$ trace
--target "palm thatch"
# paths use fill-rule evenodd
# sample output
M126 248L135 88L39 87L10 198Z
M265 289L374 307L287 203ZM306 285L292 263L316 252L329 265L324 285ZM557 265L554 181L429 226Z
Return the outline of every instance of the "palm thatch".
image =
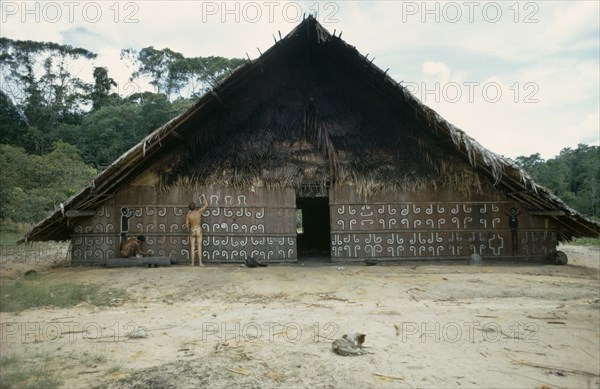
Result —
M150 169L158 175L160 188L167 189L175 185L224 185L240 188L256 186L297 188L298 194L305 190L321 192L335 185L352 184L364 197L383 190L420 191L448 187L462 192L481 191L483 185L492 186L526 208L542 211L550 211L560 227L560 240L600 234L600 224L572 209L546 189L536 184L531 177L510 160L488 150L415 98L410 92L369 61L353 47L326 30L312 17L308 18L258 58L241 66L202 97L189 110L155 130L106 169L87 187L64 203L64 210L94 210L133 178ZM58 210L34 227L22 240L65 240L70 238L70 225L63 211Z

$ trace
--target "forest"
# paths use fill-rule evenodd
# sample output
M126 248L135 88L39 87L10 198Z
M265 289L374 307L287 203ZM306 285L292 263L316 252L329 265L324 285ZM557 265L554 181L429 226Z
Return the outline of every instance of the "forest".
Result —
M188 58L167 48L157 49L151 46L138 50L130 48L121 50L121 58L131 70L130 83L120 86L110 77L109 68L93 66L97 54L85 49L45 42L23 41L0 38L0 231L16 230L19 225L38 222L90 182L98 173L149 133L189 107L203 94L243 63L243 59L212 56ZM576 210L600 221L600 147L581 144L575 149L565 148L554 158L545 161L539 154L516 157L515 162L527 171L541 185L546 187ZM142 91L141 84L151 86L152 91ZM88 69L88 75L80 69Z

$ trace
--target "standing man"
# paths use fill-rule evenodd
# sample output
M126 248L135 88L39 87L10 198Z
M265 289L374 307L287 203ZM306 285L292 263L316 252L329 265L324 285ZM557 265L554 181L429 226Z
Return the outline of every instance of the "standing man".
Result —
M507 211L505 209L505 214L509 217L508 224L509 228L511 232L512 248L512 255L515 256L518 254L518 240L517 236L518 224L518 215L521 214L521 210L514 207Z
M202 262L202 237L201 216L203 211L209 206L203 193L200 197L202 203L202 207L198 209L193 202L189 205L189 210L186 217L185 227L190 230L190 248L191 266L194 267L195 255L195 247L197 241L198 247L199 266L204 266Z

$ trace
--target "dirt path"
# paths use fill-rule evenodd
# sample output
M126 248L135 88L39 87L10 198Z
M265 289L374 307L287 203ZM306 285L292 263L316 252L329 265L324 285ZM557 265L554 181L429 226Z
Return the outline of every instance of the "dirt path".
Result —
M591 248L565 246L570 262L568 266L419 264L395 266L326 265L286 265L255 269L229 265L210 266L202 269L185 267L117 269L79 268L44 270L38 283L96 283L127 291L127 300L115 299L110 307L79 306L68 309L41 308L15 313L1 313L2 332L1 357L18 359L26 365L45 359L65 387L211 387L499 387L539 388L543 385L559 388L600 386L600 295L599 276L600 250ZM331 341L350 331L364 332L369 354L344 358L331 352ZM0 275L12 277L11 267L4 263Z

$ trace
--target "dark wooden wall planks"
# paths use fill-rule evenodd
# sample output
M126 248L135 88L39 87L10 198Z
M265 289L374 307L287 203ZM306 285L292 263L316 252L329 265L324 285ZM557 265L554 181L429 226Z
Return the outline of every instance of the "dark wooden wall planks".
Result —
M465 259L474 253L486 258L543 259L556 250L557 230L550 218L530 215L523 209L518 217L517 246L513 254L512 237L505 212L515 204L492 190L480 194L467 196L448 191L411 194L396 192L378 193L368 198L361 198L351 186L331 188L329 197L331 261L357 261L369 258L384 260L406 260ZM145 247L154 256L170 256L183 264L189 261L189 232L183 227L189 202L199 203L199 194L204 193L209 205L203 216L203 259L208 262L240 262L251 256L264 261L293 262L298 258L295 217L296 197L294 189L269 189L260 187L250 190L241 190L214 186L198 188L173 187L167 192L158 191L154 186L131 185L97 209L94 217L76 218L72 236L72 252L73 264L103 264L109 258L118 257L121 235L134 236L142 234L146 237Z

